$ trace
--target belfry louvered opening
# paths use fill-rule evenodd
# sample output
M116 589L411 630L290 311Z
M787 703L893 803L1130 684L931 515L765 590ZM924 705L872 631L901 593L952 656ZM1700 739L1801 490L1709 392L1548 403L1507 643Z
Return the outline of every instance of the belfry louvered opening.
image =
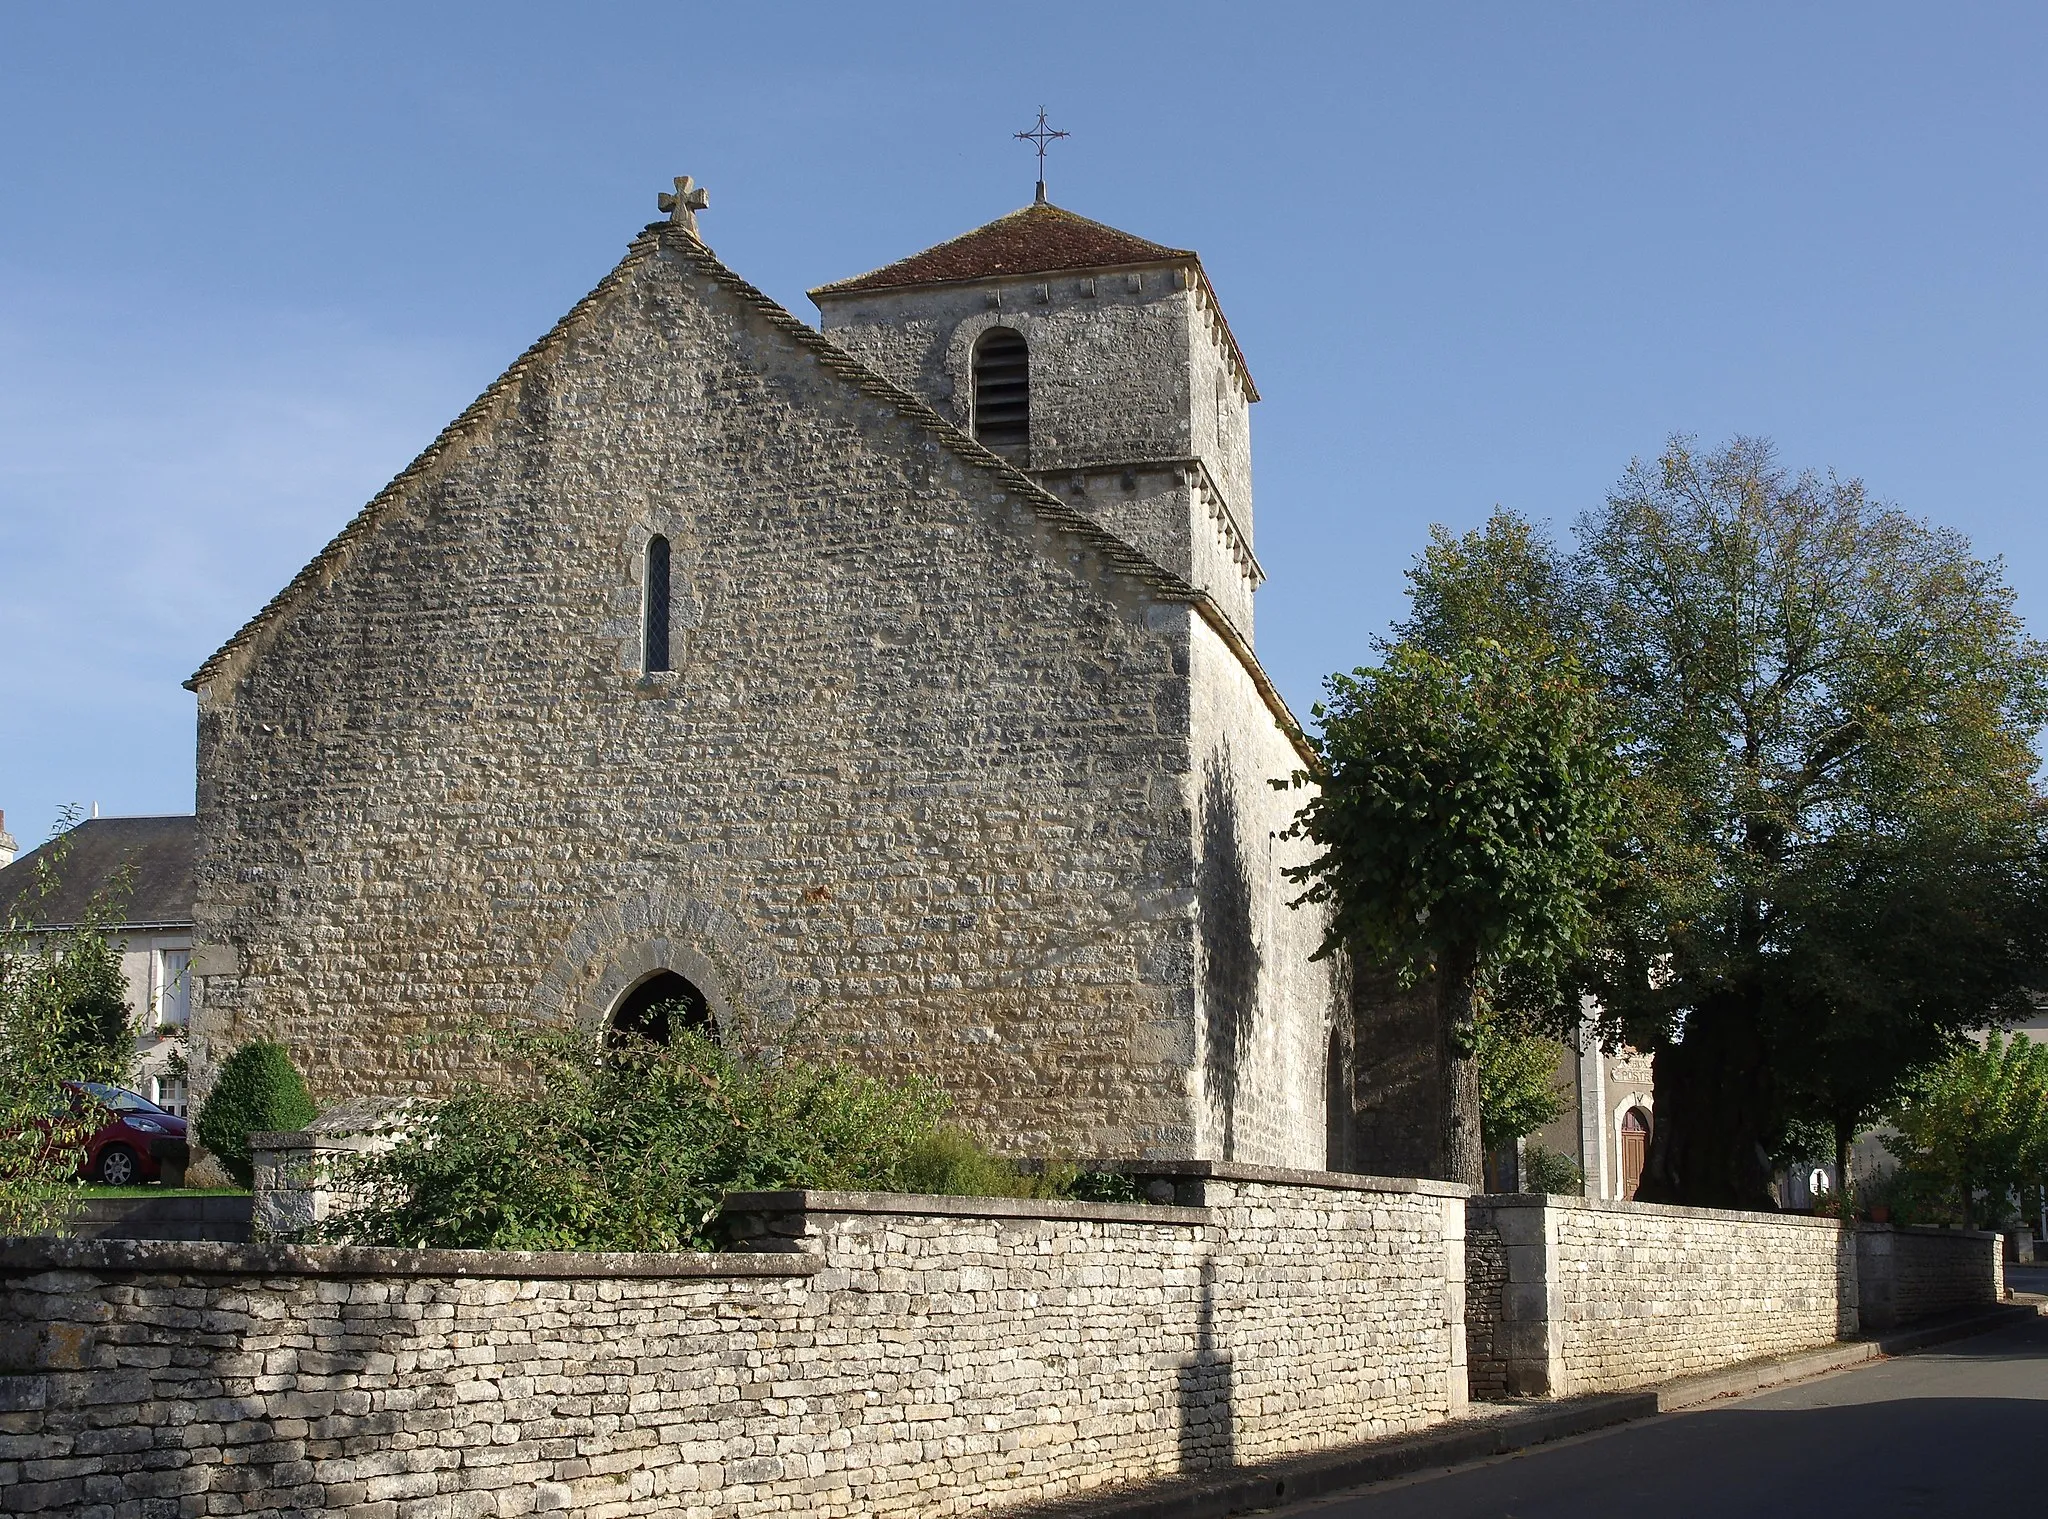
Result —
M994 327L982 335L975 347L973 361L974 437L990 448L1024 447L1029 441L1029 356L1025 341L1015 330Z

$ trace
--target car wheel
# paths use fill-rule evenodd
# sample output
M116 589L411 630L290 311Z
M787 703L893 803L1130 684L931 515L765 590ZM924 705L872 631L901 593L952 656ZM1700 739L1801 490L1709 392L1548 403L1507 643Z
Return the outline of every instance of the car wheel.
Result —
M115 1144L107 1147L101 1154L97 1168L98 1179L103 1183L118 1186L134 1184L139 1171L138 1159L134 1151L123 1145Z

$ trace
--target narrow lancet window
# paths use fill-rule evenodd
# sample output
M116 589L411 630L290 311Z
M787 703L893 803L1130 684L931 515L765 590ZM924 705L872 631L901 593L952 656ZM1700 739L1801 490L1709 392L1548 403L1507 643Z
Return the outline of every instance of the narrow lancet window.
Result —
M976 343L973 361L973 417L975 438L991 449L1025 447L1029 441L1029 363L1026 342L1017 332L1004 328L991 328Z
M670 544L667 537L656 535L647 544L644 582L645 592L643 615L643 673L667 672L671 667L670 646Z

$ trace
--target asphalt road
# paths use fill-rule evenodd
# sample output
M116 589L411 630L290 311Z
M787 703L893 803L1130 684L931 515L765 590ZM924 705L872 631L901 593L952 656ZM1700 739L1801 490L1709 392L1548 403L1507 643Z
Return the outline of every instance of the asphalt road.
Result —
M1881 1519L1885 1516L2041 1514L2048 1495L2048 1318L1936 1349L1877 1363L1752 1397L1656 1418L1439 1474L1419 1476L1271 1512L1310 1519L1653 1519L1847 1516Z

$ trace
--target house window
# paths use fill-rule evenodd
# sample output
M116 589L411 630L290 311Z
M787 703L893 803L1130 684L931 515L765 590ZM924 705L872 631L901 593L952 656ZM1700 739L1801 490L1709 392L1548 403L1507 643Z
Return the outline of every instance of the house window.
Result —
M186 949L157 951L157 990L154 1022L157 1027L187 1027L190 1017L190 951Z
M973 359L973 429L976 440L993 449L1023 447L1029 443L1029 358L1026 343L1019 333L1006 328L991 328L976 342Z
M671 553L669 539L657 534L649 540L646 551L644 583L645 591L643 614L643 673L667 672L671 667L670 651Z
M159 1076L150 1078L150 1100L166 1111L181 1117L188 1117L188 1096L186 1083L181 1079Z

